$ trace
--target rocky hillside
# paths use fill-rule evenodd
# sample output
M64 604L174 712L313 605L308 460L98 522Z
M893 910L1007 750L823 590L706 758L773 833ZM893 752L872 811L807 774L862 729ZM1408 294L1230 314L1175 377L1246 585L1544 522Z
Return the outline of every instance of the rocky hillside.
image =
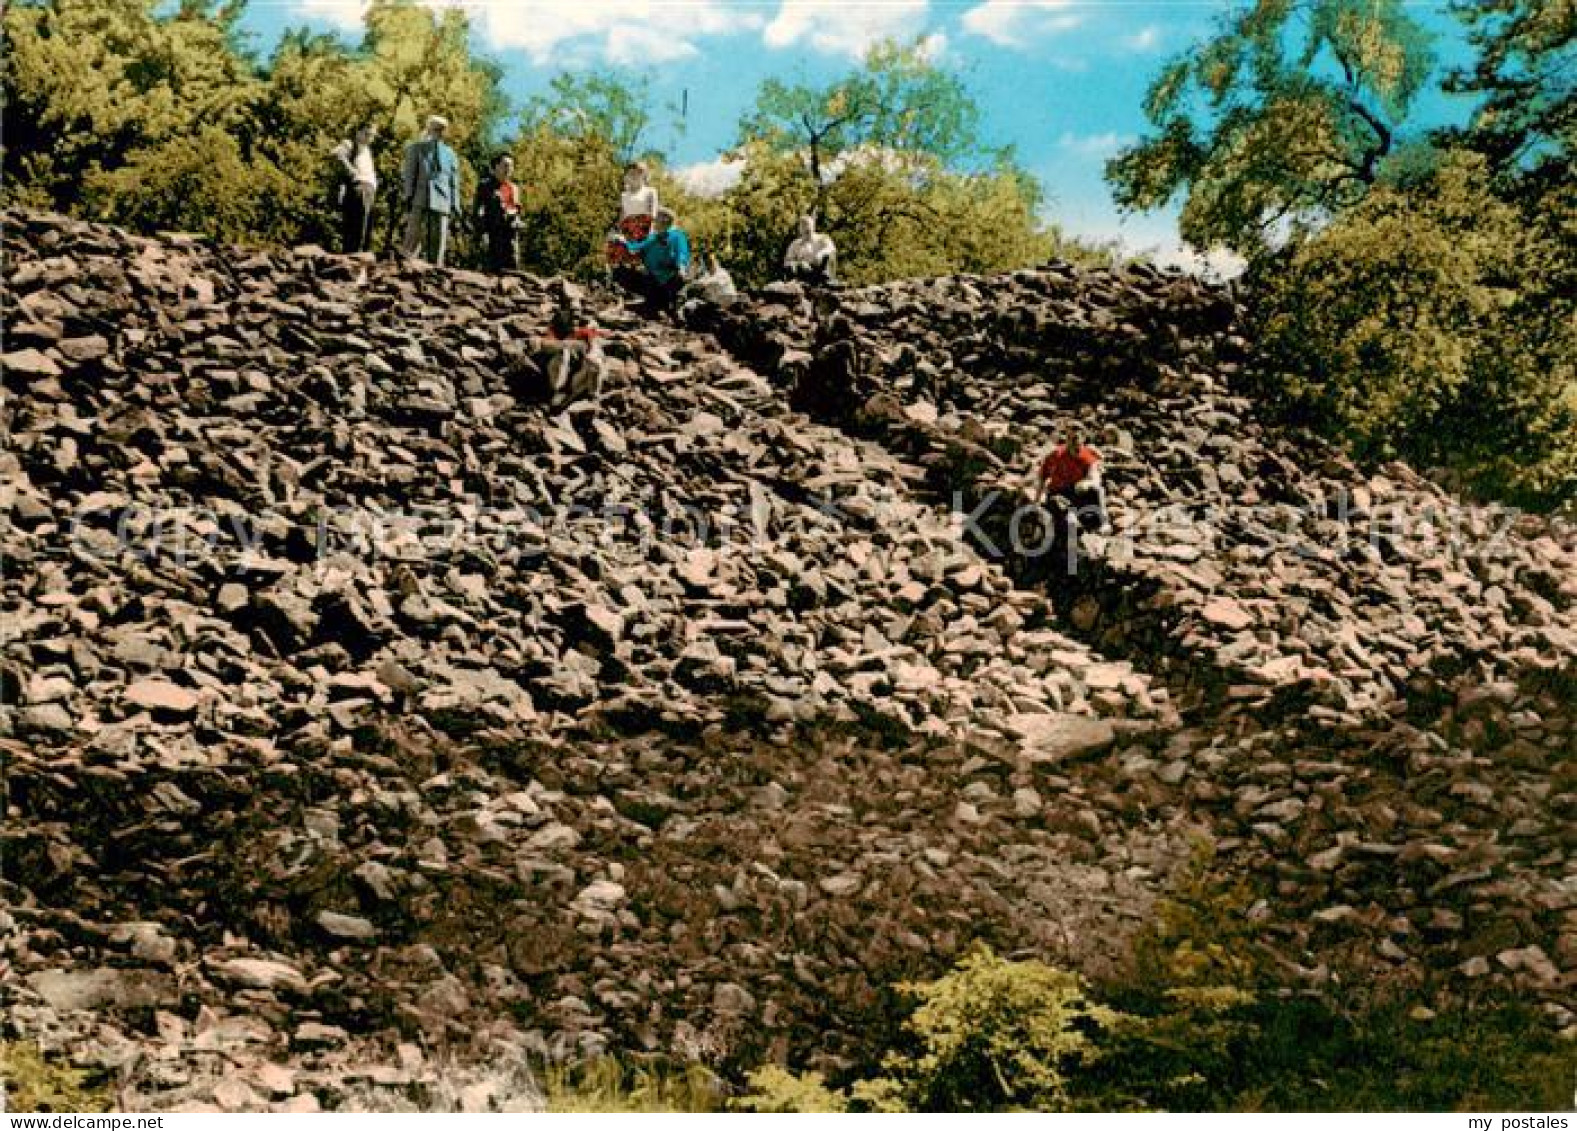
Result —
M1577 543L1570 531L1463 506L1398 465L1367 475L1327 448L1262 426L1242 393L1235 306L1229 292L1142 267L913 282L839 296L865 368L858 411L816 420L790 409L790 390L820 352L806 296L776 287L690 330L639 324L608 294L582 296L609 334L610 376L602 401L553 416L525 400L519 343L544 329L561 284L387 265L317 252L259 253L8 213L0 609L6 786L3 993L10 1032L119 1073L140 1107L307 1108L355 1103L365 1089L418 1090L455 1057L656 1052L738 1069L771 1058L831 1067L862 1052L891 982L940 972L973 938L1105 975L1200 837L1264 896L1251 913L1292 984L1372 977L1431 996L1501 989L1539 1001L1563 1028L1577 971L1573 660L1577 655ZM1087 420L1107 457L1113 525L1073 579L1048 585L1010 545L1024 474L1068 412Z

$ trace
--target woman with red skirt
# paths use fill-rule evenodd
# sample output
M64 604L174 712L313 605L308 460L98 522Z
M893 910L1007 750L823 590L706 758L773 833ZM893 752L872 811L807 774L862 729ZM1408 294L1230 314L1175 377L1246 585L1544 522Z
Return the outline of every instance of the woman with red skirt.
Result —
M614 232L610 232L606 248L607 262L615 274L630 271L639 272L643 269L639 258L629 251L621 240L640 241L650 234L658 205L657 190L648 183L648 171L642 163L635 162L626 166L620 204L620 216Z

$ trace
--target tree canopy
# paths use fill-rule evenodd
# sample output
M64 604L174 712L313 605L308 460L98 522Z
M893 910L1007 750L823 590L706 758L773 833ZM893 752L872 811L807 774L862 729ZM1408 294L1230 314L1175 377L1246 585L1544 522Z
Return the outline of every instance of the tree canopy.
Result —
M522 134L538 135L544 131L569 141L609 147L616 161L624 164L634 160L653 120L649 82L645 77L625 76L610 71L562 72L550 81L549 94L529 100L522 115Z
M1198 246L1224 245L1249 256L1262 252L1290 227L1306 227L1359 200L1380 175L1383 162L1397 150L1410 108L1435 60L1428 31L1409 14L1404 0L1257 0L1225 17L1217 36L1165 64L1149 88L1144 109L1153 131L1110 161L1107 174L1119 205L1148 210L1182 197L1181 235Z
M988 271L1041 261L1055 254L1093 254L1066 241L1038 216L1045 199L1039 184L1018 166L1010 151L981 144L979 107L959 76L934 62L921 42L888 42L877 44L857 66L822 86L766 79L740 125L736 153L745 170L721 217L702 207L707 231L721 226L723 242L748 279L761 280L775 273L798 214L813 213L838 245L845 276L853 282L954 271Z
M375 0L366 14L364 39L352 49L335 38L296 31L285 34L266 67L252 59L235 34L241 6L186 0L171 11L157 0L38 0L8 5L2 21L7 67L3 126L9 198L147 229L183 227L229 240L287 241L325 238L326 152L362 122L373 122L393 141L413 137L425 115L441 107L453 120L461 153L472 156L486 148L505 110L497 66L473 54L466 17L458 10L433 11L410 0Z
M1153 131L1108 164L1108 178L1119 203L1151 209L1181 198L1182 235L1200 245L1223 244L1249 256L1260 383L1273 409L1348 443L1360 456L1407 457L1474 491L1544 508L1577 500L1577 307L1577 198L1572 175L1575 0L1462 0L1452 6L1474 58L1439 77L1429 36L1399 0L1243 0L1208 41L1163 66L1144 106ZM1416 98L1434 83L1478 100L1465 124L1425 131L1408 117Z
M1457 484L1525 505L1557 505L1577 496L1577 291L1556 281L1572 278L1576 199L1569 194L1564 220L1536 221L1490 191L1486 158L1457 150L1415 187L1381 186L1260 280L1257 303L1261 366L1290 416L1343 436L1362 457L1407 459L1421 467L1442 469Z
M1455 69L1445 80L1446 90L1480 96L1482 100L1468 128L1454 132L1453 141L1481 152L1489 159L1492 173L1518 189L1540 192L1569 177L1577 128L1577 0L1456 0L1453 9L1464 23L1477 53L1472 65Z
M979 108L956 75L931 62L920 43L904 45L889 41L874 46L861 64L827 86L791 85L770 77L761 84L753 110L740 121L740 145L757 142L774 152L799 154L815 205L820 206L830 191L829 185L850 168L857 155L883 154L902 159L926 159L948 165L978 155Z
M613 70L564 71L510 118L497 65L476 52L464 10L403 0L372 0L359 43L299 29L286 32L265 61L255 58L237 34L240 5L188 0L172 8L158 0L21 0L5 10L6 75L4 133L8 199L149 229L188 229L235 241L332 243L330 148L364 123L376 126L385 186L392 182L400 146L417 135L428 113L443 112L461 157L463 193L501 150L513 153L522 194L522 266L543 273L593 274L601 270L603 239L616 217L622 165L641 156L703 250L721 253L742 283L773 279L798 215L814 209L839 244L846 276L860 282L904 274L1016 267L1071 248L1040 218L1040 187L1007 156L978 145L979 110L958 76L930 61L918 44L883 43L840 79L819 89L767 79L741 129L734 157L745 165L742 180L720 196L698 197L665 171L666 158L651 141L659 118L646 77ZM386 188L374 245L389 248L398 220ZM475 252L461 232L457 262Z

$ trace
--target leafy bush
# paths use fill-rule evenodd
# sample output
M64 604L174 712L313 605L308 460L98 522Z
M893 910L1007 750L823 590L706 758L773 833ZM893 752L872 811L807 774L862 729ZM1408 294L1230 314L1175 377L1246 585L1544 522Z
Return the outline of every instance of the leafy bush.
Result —
M109 1110L111 1105L106 1092L89 1086L86 1073L45 1056L35 1043L27 1042L0 1042L0 1096L4 1097L0 1110L16 1112L97 1112Z
M884 1061L889 1077L866 1095L899 1097L908 1108L919 1110L1064 1109L1068 1104L1067 1073L1096 1060L1094 1035L1119 1021L1116 1013L1094 1003L1076 975L1035 962L1011 962L982 947L963 959L954 973L930 983L900 987L922 1003L905 1026L918 1046L911 1052L895 1052Z
M576 1113L611 1112L700 1112L716 1110L721 1102L720 1084L714 1075L698 1063L674 1067L663 1065L645 1066L626 1063L609 1056L572 1067L547 1070L544 1081L548 1111Z
M848 1110L849 1097L846 1093L829 1089L820 1073L795 1074L775 1065L767 1065L750 1073L748 1079L749 1091L732 1105L740 1110L767 1113L836 1113Z
M883 1058L884 1075L854 1083L846 1093L829 1090L818 1073L798 1077L776 1067L763 1068L750 1077L752 1091L736 1103L748 1111L833 1111L848 1108L879 1111L960 1111L1061 1110L1069 1106L1069 1074L1093 1062L1098 1057L1094 1036L1122 1021L1119 1015L1093 1002L1077 976L1034 961L1009 962L982 945L959 962L955 971L935 981L898 987L920 1003L905 1024L906 1045Z
M1523 505L1553 507L1577 497L1577 311L1569 287L1577 273L1570 208L1534 216L1492 194L1483 158L1454 152L1417 184L1381 186L1318 234L1260 272L1257 318L1262 380L1288 417L1349 442L1361 458L1401 458L1449 472L1461 485Z

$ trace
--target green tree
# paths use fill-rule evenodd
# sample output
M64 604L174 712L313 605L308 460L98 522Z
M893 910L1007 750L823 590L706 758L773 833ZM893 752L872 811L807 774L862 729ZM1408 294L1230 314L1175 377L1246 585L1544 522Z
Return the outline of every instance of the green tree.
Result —
M606 235L615 220L622 178L621 163L609 140L598 137L566 137L541 124L518 136L509 148L516 158L516 175L522 194L520 245L522 267L543 275L597 276L604 270L603 249Z
M652 119L648 81L611 71L596 71L580 74L563 73L551 81L548 92L525 103L517 133L505 148L516 158L516 177L522 189L521 266L540 273L593 277L604 271L604 239L616 220L624 166L637 155ZM660 165L660 155L646 153L649 164ZM663 185L663 199L669 200L669 186Z
M919 43L904 46L888 41L872 48L859 68L825 86L789 85L773 78L762 82L753 110L740 122L740 146L757 141L777 152L799 154L818 210L830 192L830 186L849 165L848 155L861 151L930 158L945 164L982 153L977 140L979 110L960 80L928 58Z
M1106 173L1119 206L1151 210L1182 196L1181 235L1197 246L1224 245L1251 257L1265 252L1288 227L1301 232L1360 200L1379 178L1385 161L1400 145L1409 109L1434 64L1429 33L1407 11L1404 0L1256 0L1225 18L1216 37L1167 63L1150 86L1144 107L1152 131L1109 161Z
M649 81L643 77L628 77L609 71L593 71L582 73L564 72L551 79L549 93L529 100L522 113L523 132L550 131L558 137L591 145L606 145L621 166L635 159L652 119Z
M336 174L328 159L329 149L365 121L383 126L388 116L362 77L364 64L339 38L298 29L286 32L269 61L265 91L252 107L249 133L254 145L279 171L286 190L272 195L259 215L259 236L271 242L292 242L299 239L334 246L334 221L327 194ZM378 141L382 176L387 184L395 171L387 135Z
M364 119L380 124L386 149L414 136L427 112L446 112L462 156L480 162L505 110L496 65L473 56L463 12L435 13L411 0L374 0L361 48L352 51L335 38L287 32L264 73L249 59L236 27L241 5L185 0L171 9L157 0L25 0L7 7L2 20L7 61L3 120L8 199L140 227L205 231L228 240L280 243L325 238L329 218L326 194L330 147ZM398 155L382 159L386 184L393 184Z
M1577 0L1458 0L1453 6L1477 52L1472 65L1455 69L1446 79L1446 90L1483 97L1468 128L1456 132L1456 139L1486 155L1501 181L1537 192L1568 178L1577 127L1577 69L1572 62L1577 30Z
M1577 202L1569 188L1559 218L1534 223L1522 209L1491 194L1485 158L1456 151L1416 187L1382 185L1262 278L1257 309L1261 363L1268 389L1290 416L1347 439L1362 457L1407 459L1425 467L1440 467L1463 486L1525 504L1556 506L1577 496L1577 309L1570 284L1577 276Z
M1038 218L1041 190L1005 150L990 150L979 141L979 109L960 78L928 57L921 45L887 42L874 47L860 65L826 85L787 84L774 78L761 83L753 109L742 119L735 157L744 161L744 174L721 209L701 209L713 234L729 252L738 277L758 284L776 276L797 215L811 211L838 245L841 271L849 282L865 283L905 276L1016 267L1045 258L1058 242Z
M982 172L948 174L936 180L928 197L937 214L949 218L945 231L932 233L948 253L950 270L972 273L997 272L1043 262L1054 257L1086 260L1106 258L1063 236L1058 229L1039 218L1046 199L1039 182L1011 161L1003 158L995 167Z
M462 193L468 198L477 178L477 170L485 168L499 141L499 130L509 107L501 86L502 71L497 64L472 54L469 20L463 10L448 8L436 12L412 0L374 0L365 17L365 34L360 47L357 75L377 113L382 134L394 152L387 166L391 191L385 197L393 204L402 146L415 140L429 114L441 114L452 123L447 139L462 157ZM394 242L399 210L393 206L386 208L383 244L386 251Z
M435 11L413 0L374 0L365 17L365 33L360 48L358 77L365 86L365 99L382 113L384 135L393 138L414 138L430 114L440 113L451 121L450 140L458 148L495 146L507 108L498 65L473 54L468 17L456 7Z
M12 3L3 16L4 49L7 60L3 129L9 194L22 202L119 219L139 208L124 195L139 191L124 179L103 183L99 174L125 165L133 156L209 128L236 129L259 86L247 63L232 50L233 13L187 2L165 17L156 14L158 0L56 0L46 3Z
M864 284L911 276L1008 270L1059 255L1086 257L1091 252L1064 239L1040 219L1041 191L1034 179L1007 160L985 171L948 170L932 160L863 158L845 166L822 200L821 227L838 241L841 276L850 283ZM798 154L778 152L761 142L753 142L734 154L744 164L740 181L724 195L710 199L696 197L665 178L660 186L664 198L676 207L696 247L719 253L739 283L758 286L781 276L781 258L798 216L816 206Z

